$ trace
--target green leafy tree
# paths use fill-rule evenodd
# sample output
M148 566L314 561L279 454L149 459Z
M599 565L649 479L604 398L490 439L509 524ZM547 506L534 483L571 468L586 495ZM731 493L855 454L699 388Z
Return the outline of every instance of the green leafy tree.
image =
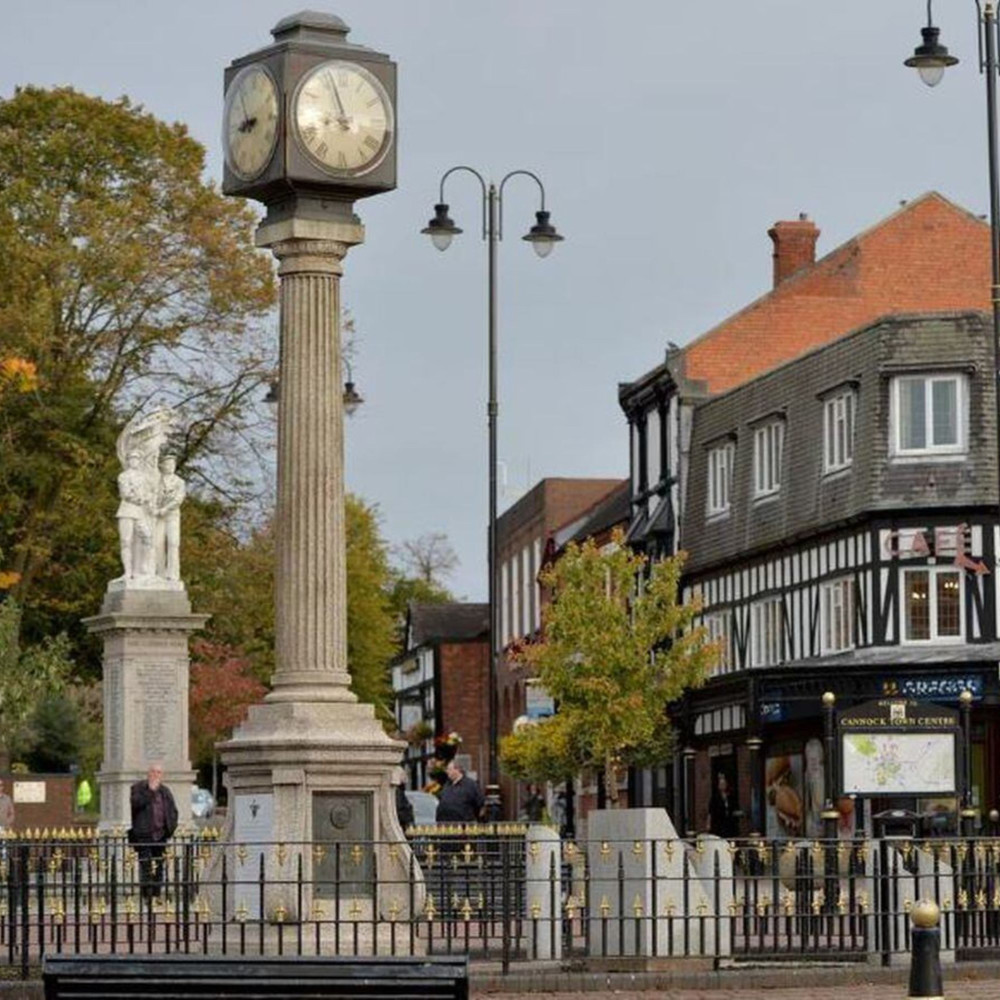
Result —
M23 648L19 640L21 609L12 599L0 603L0 754L8 755L23 737L26 725L44 698L63 689L73 673L73 663L69 654L69 643L65 635L47 639L36 645Z
M347 607L348 663L352 680L352 689L362 701L372 703L383 722L391 723L393 715L389 665L397 649L395 621L389 594L391 575L387 545L381 536L377 508L349 494L346 505Z
M123 423L136 411L155 403L181 407L187 430L177 443L180 466L199 491L237 505L251 494L248 457L262 446L252 401L272 373L270 351L259 322L274 305L275 285L270 261L253 246L254 211L226 197L204 178L204 150L180 124L164 124L125 98L110 102L65 88L24 87L0 102L0 360L32 367L11 373L31 391L0 392L0 546L6 558L2 569L24 611L28 639L73 628L117 569L114 523L116 466L113 443Z
M609 797L616 799L619 773L628 766L648 766L668 758L673 748L666 707L686 689L700 684L719 652L715 644L707 642L706 630L694 623L700 607L680 602L678 590L684 555L647 565L646 557L627 548L619 531L612 546L601 549L590 539L581 546L570 545L562 558L542 573L541 581L553 594L543 621L543 640L523 646L515 656L555 699L558 711L551 717L524 727L500 741L503 768L515 778L531 780L563 780L589 768L603 773Z

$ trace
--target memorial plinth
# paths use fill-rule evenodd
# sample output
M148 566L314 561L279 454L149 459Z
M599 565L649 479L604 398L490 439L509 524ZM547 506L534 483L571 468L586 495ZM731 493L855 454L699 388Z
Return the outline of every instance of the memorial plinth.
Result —
M131 825L129 791L131 784L145 777L150 763L161 761L177 802L182 821L190 817L190 788L196 779L189 758L188 721L189 660L188 643L190 634L203 626L210 616L191 613L190 603L184 590L130 589L108 590L100 614L83 620L89 632L103 637L104 758L98 776L101 804L100 827L107 830Z

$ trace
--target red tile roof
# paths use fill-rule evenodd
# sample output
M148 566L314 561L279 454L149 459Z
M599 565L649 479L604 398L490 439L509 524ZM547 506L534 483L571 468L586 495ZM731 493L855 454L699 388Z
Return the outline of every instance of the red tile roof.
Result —
M685 378L703 383L708 393L720 393L886 314L991 309L989 225L936 192L928 192L826 255L683 348Z

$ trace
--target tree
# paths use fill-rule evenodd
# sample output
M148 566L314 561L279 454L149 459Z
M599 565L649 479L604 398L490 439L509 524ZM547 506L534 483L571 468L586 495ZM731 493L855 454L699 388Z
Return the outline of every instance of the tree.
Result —
M380 534L377 508L349 494L346 505L346 531L348 664L351 673L352 689L362 701L372 703L383 722L392 722L393 710L389 665L397 650L395 620L389 598L391 578L387 546Z
M532 672L557 703L555 715L522 728L501 741L502 766L515 778L533 780L563 780L591 768L603 773L610 798L616 798L619 772L629 766L647 766L665 759L671 754L671 734L665 708L686 689L699 684L718 655L717 645L706 642L706 629L693 625L699 610L698 603L683 604L677 595L684 554L647 566L647 558L625 547L622 532L617 532L611 546L600 550L591 539L580 546L571 544L562 558L541 573L541 580L553 597L544 617L542 641L522 646L515 657Z
M257 323L274 303L275 289L271 262L253 247L254 214L247 206L225 198L203 178L204 150L180 124L167 125L125 99L109 102L65 88L46 90L27 86L0 103L0 357L32 364L36 383L31 392L0 392L0 490L6 500L0 513L0 541L30 635L53 634L80 615L81 593L98 594L114 565L114 440L122 424L137 410L154 403L180 407L187 430L176 443L180 467L205 491L235 503L248 496L247 456L259 446L251 400L272 373L269 352Z
M19 637L21 610L15 601L8 599L0 604L0 753L8 754L23 736L26 724L44 698L52 693L61 691L73 673L73 664L69 655L69 644L65 635L47 639L38 645L22 649Z
M402 542L396 553L404 571L409 577L444 590L444 581L452 575L459 564L459 558L450 543L446 534L439 532L431 532L422 535L415 539Z
M198 639L192 646L192 660L189 691L189 711L190 751L193 765L197 768L212 763L215 744L229 737L233 730L245 717L249 706L261 700L267 689L253 674L248 660L230 647Z

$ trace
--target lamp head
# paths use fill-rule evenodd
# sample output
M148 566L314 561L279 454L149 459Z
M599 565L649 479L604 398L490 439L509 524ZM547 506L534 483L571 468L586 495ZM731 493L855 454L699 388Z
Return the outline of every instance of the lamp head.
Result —
M344 382L343 397L343 405L346 413L349 417L353 415L364 401L363 397L359 394L353 381L348 380Z
M549 255L556 243L564 239L550 222L550 214L547 210L536 211L536 223L522 239L531 243L537 255L543 258Z
M440 203L435 206L435 216L421 232L430 236L432 242L438 250L443 251L449 247L454 236L461 234L462 230L455 225L448 215L449 206L444 203Z
M921 79L928 86L936 86L942 79L946 68L958 63L958 58L950 55L947 48L939 43L940 30L931 24L921 29L923 43L915 48L913 55L904 62L906 66L917 69Z

